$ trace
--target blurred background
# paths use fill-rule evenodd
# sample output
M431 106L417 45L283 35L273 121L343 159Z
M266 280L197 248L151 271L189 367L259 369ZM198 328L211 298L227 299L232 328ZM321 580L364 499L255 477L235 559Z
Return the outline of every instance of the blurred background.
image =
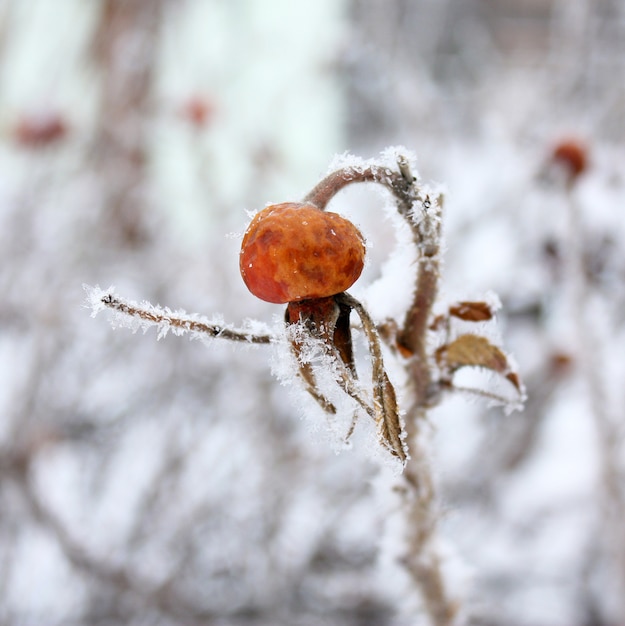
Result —
M510 415L467 397L451 396L431 414L431 454L441 506L440 543L450 586L468 623L478 626L608 626L625 623L624 383L625 239L625 4L620 0L315 0L0 0L0 625L142 624L404 626L428 623L394 555L392 475L359 446L338 452L324 424L303 416L297 400L271 376L271 350L164 338L115 330L84 308L83 283L116 286L120 294L242 323L247 317L269 322L282 312L248 294L238 274L238 248L250 212L270 203L299 199L324 175L334 155L348 151L368 158L397 143L417 153L420 177L445 184L446 253L441 304L497 293L503 304L498 330L528 387L527 409ZM370 263L355 292L377 313L398 296L379 284L395 240L379 195L365 186L341 192L333 207L352 216L371 241Z

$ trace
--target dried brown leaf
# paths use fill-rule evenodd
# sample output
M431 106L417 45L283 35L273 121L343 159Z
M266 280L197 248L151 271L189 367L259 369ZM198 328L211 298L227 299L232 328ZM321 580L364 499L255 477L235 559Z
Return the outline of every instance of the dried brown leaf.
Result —
M388 449L393 455L398 457L402 462L406 462L406 453L402 437L403 429L399 414L396 396L394 388L385 371L382 370L379 381L374 380L374 404L376 420L378 427L378 432L382 445Z
M449 307L449 314L454 317L467 321L477 322L478 321L486 321L492 319L494 315L494 312L492 308L488 303L480 301L479 302L461 301Z
M489 369L505 377L520 391L521 385L518 375L512 371L508 358L501 349L491 343L484 337L471 334L463 334L450 343L443 346L436 351L435 356L437 363L451 374L463 367L469 366Z
M406 451L402 437L403 429L399 414L395 390L387 374L384 366L379 334L373 321L361 303L348 294L344 293L340 297L339 302L355 310L360 317L369 346L371 358L373 390L373 415L378 428L378 434L381 444L404 463L407 457Z

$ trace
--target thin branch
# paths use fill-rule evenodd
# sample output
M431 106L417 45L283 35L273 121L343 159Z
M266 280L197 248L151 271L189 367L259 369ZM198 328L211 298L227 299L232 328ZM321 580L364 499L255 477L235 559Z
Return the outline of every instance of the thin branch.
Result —
M305 196L304 201L313 204L322 210L326 209L327 205L334 196L344 188L354 183L361 183L372 182L380 184L388 189L398 201L398 209L401 215L411 215L414 203L421 199L420 190L416 184L416 179L405 172L397 171L385 166L371 164L360 167L356 166L345 167L332 172L321 181ZM398 162L405 171L408 161L403 157L399 157Z
M408 365L417 397L417 402L423 405L427 405L432 378L427 350L427 342L428 330L432 315L432 309L438 294L438 284L440 276L439 254L440 250L440 216L442 212L442 195L436 199L435 212L426 222L433 221L428 227L423 224L419 228L430 230L428 245L419 247L420 255L417 262L418 266L415 291L411 305L405 316L402 328L397 338L398 343L405 353L412 354ZM424 238L424 233L415 237L416 240Z
M187 314L183 311L173 311L168 308L157 307L147 303L140 304L119 297L110 290L105 292L98 289L85 286L88 296L88 305L93 311L93 317L103 308L107 308L127 317L129 321L138 320L144 328L154 325L159 327L159 338L167 333L170 329L176 334L180 335L188 332L196 335L254 344L271 344L276 339L270 334L259 334L249 330L231 328L222 324L194 315Z
M376 165L371 165L363 167L345 167L331 173L322 180L305 196L304 201L316 205L319 209L324 210L331 199L343 188L354 183L373 182L382 184L394 193L394 185L403 180L400 174L387 167ZM405 183L401 184L407 192L408 187Z

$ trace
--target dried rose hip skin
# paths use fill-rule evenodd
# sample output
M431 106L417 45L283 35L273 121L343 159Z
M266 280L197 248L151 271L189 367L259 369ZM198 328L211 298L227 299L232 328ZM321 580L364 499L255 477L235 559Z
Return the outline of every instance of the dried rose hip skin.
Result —
M243 238L240 256L240 271L246 285L251 292L262 300L274 303L284 303L326 297L340 293L350 287L359 277L364 266L365 250L364 239L360 232L350 221L335 213L323 211L311 204L299 203L283 203L268 206L254 217Z

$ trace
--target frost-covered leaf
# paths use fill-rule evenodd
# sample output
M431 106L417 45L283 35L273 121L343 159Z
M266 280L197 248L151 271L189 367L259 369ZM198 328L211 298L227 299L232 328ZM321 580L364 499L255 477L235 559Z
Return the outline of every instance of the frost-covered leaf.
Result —
M491 343L484 337L471 334L464 334L448 344L441 347L436 351L435 356L438 365L451 374L463 367L481 367L495 372L505 377L514 385L517 390L521 392L521 384L518 375L512 369L507 357L501 349Z
M348 294L342 294L340 302L354 309L360 317L369 346L369 351L371 359L373 398L373 415L378 428L378 434L381 444L404 463L407 458L406 448L404 442L404 430L399 411L395 390L389 378L384 365L379 335L374 322L360 302Z
M380 380L374 381L374 406L379 436L382 444L389 449L392 454L405 463L407 457L404 442L404 430L398 407L395 390L383 367L377 366L376 370Z

